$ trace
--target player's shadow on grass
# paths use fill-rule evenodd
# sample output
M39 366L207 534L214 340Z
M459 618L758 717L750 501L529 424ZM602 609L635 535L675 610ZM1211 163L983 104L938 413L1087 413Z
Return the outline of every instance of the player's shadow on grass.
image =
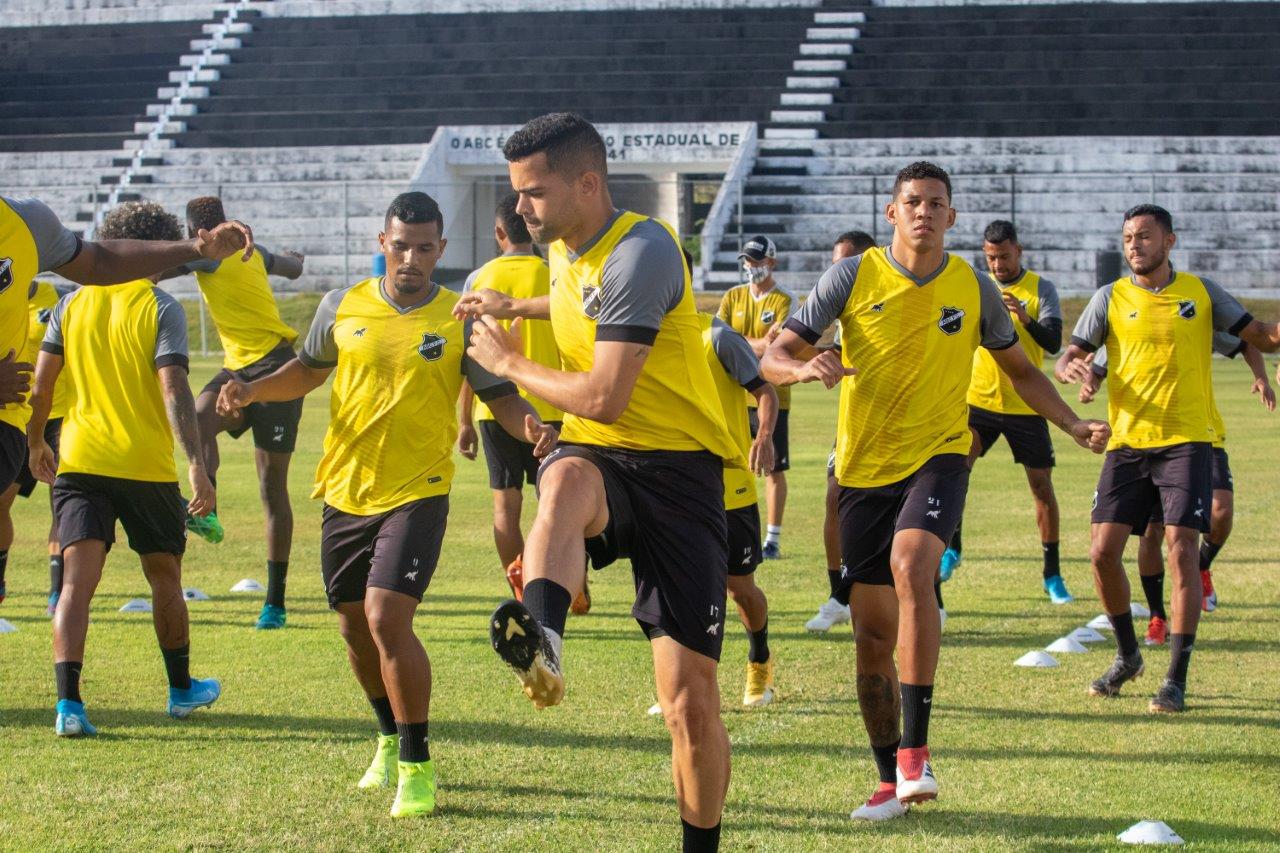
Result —
M989 718L1007 722L1011 720L1121 724L1127 727L1144 726L1158 727L1160 731L1181 724L1226 726L1234 728L1244 726L1274 728L1274 719L1258 716L1229 715L1217 713L1207 704L1197 708L1194 693L1188 701L1188 709L1184 716L1154 715L1147 712L1145 696L1140 692L1129 691L1125 696L1131 699L1135 697L1143 701L1141 710L1123 711L1084 710L1080 711L1041 711L1033 709L942 705L933 713L939 717L962 716ZM1118 701L1084 697L1081 690L1082 700L1094 703L1098 709L1106 707L1103 703ZM1275 760L1268 756L1268 763Z
M372 737L374 728L368 721L359 717L310 717L267 713L253 714L220 711L218 706L200 711L181 721L168 718L159 706L154 710L113 707L108 704L93 704L89 709L92 721L99 729L99 736L83 740L159 740L197 736L203 740L235 740L235 729L255 729L254 740L277 740L314 742L317 738L339 741L363 742ZM15 708L6 710L0 717L0 729L15 728L52 729L54 713L51 708Z

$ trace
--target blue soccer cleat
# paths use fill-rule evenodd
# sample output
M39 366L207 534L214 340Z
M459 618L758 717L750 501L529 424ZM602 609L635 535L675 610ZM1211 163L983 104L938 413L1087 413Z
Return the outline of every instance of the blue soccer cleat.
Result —
M1072 603L1075 599L1069 592L1066 587L1064 579L1059 575L1044 579L1044 588L1052 604L1057 605L1062 605Z
M57 702L56 709L55 732L60 737L69 737L92 736L97 734L96 728L88 721L83 703L64 699Z
M286 623L286 611L283 607L279 607L271 604L264 604L258 618L255 626L256 630L273 630L285 628Z
M939 577L942 582L946 582L950 580L955 570L962 560L961 553L952 548L948 547L944 552L941 558L939 568Z
M167 708L168 715L176 719L184 719L197 709L210 706L220 697L221 689L220 682L215 679L201 679L191 678L191 687L184 689L170 687Z

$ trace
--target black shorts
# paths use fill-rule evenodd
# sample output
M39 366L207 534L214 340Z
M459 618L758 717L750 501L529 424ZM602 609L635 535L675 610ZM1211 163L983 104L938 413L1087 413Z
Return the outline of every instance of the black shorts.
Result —
M969 426L976 434L980 447L980 456L984 456L1002 434L1006 439L1012 452L1014 462L1030 468L1051 468L1055 466L1055 455L1046 419L1038 415L1003 414L971 406L969 410Z
M1153 518L1158 521L1208 532L1212 492L1213 455L1211 445L1204 442L1190 442L1152 449L1119 448L1106 453L1095 496L1091 517L1092 523L1116 523L1130 525L1136 531L1143 530ZM1158 514L1152 511L1157 503L1159 507Z
M1213 447L1212 452L1212 491L1234 491L1233 478L1229 465L1229 459L1224 447Z
M534 446L510 435L495 419L479 421L479 432L489 473L489 485L492 490L511 489L522 489L525 484L536 484L539 462L533 454ZM562 423L550 420L549 424L560 430Z
M25 432L7 423L0 422L0 491L7 490L20 476L22 470L29 468L28 447Z
M949 543L963 513L969 476L968 460L964 455L944 453L933 457L911 475L895 483L869 488L840 487L838 498L842 564L842 585L847 588L854 583L889 585L894 583L890 563L893 538L899 530L922 529L934 534L944 543Z
M284 402L252 403L242 410L241 426L227 431L233 438L238 438L251 428L255 447L269 452L294 453L304 400L300 399ZM273 373L296 356L291 345L283 343L257 361L235 371L222 369L205 385L201 392L217 394L223 385L233 379L245 382L251 382Z
M631 558L636 595L631 613L648 636L665 635L694 651L718 661L723 639L728 551L723 492L723 461L706 451L639 451L561 443L544 461L539 476L562 458L584 458L601 472L610 517L604 532L586 542L593 568L602 568L622 556Z
M82 473L68 473L57 476L52 488L53 508L62 550L82 540L104 541L109 552L115 540L115 526L118 518L127 536L130 548L139 554L160 553L181 555L185 552L186 534L186 513L177 482L141 481Z
M728 561L727 568L729 576L743 576L752 575L762 560L762 554L760 528L760 517L758 504L752 504L748 506L726 511L728 547Z
M412 596L421 601L438 563L448 515L449 502L447 494L415 500L380 514L363 516L346 513L326 504L322 512L321 568L329 607L364 600L367 587L386 589Z
M52 448L55 458L55 464L60 452L60 436L63 418L48 419L44 431L45 442ZM38 482L32 473L29 464L23 464L20 468L16 481L18 485L18 494L25 498L32 494Z
M789 469L789 410L778 410L772 441L775 453L775 462L773 470L778 473ZM752 437L755 438L758 428L758 410L754 407L749 407L748 411L750 428Z

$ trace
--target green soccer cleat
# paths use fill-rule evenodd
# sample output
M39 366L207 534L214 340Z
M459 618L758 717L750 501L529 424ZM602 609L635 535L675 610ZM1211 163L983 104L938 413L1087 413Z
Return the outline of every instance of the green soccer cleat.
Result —
M357 787L364 790L380 788L389 788L392 784L392 774L396 767L398 755L398 738L396 734L378 736L377 749L371 763L358 783Z
M223 540L225 532L215 512L211 512L205 516L201 517L193 516L188 514L186 518L186 526L187 530L212 544L218 544Z
M396 798L389 813L394 818L431 814L434 810L436 788L435 781L434 763L430 760L423 762L398 762L398 785Z

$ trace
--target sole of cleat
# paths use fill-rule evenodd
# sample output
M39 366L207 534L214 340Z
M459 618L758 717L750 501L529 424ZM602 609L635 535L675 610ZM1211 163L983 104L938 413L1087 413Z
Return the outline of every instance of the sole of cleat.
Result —
M910 806L934 800L938 797L937 792L926 792L918 794L903 797L899 797L899 801L905 806Z
M490 625L491 644L495 652L510 666L518 672L525 672L532 666L540 646L541 629L523 605L515 601L508 601L499 605L491 616Z

